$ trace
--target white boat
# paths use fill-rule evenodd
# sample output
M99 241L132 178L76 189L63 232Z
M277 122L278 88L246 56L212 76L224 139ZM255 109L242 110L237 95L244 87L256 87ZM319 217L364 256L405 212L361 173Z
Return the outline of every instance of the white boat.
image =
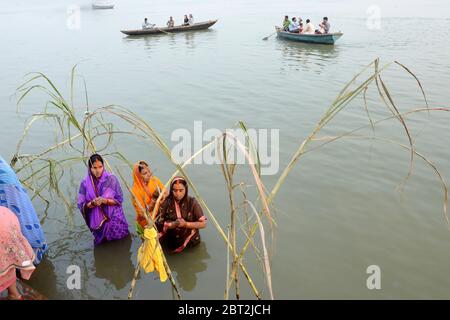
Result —
M94 1L92 5L93 9L112 9L114 8L114 4L108 1Z

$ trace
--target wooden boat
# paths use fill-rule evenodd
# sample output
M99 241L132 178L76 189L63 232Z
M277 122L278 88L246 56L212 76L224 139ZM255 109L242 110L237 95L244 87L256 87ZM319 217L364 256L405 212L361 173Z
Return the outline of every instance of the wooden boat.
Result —
M340 32L325 34L308 34L292 33L284 31L279 27L275 27L277 32L278 37L284 39L288 40L308 43L323 44L333 44L344 34Z
M195 23L192 25L185 26L179 25L181 26L175 26L171 28L165 27L156 27L149 29L126 30L121 30L121 32L127 35L151 35L163 33L181 32L195 30L199 30L206 29L210 27L215 24L219 20L215 19L217 20L212 20L204 22Z
M92 6L93 8L94 9L112 9L114 8L114 4L109 2L103 2L99 1L97 2L93 2Z

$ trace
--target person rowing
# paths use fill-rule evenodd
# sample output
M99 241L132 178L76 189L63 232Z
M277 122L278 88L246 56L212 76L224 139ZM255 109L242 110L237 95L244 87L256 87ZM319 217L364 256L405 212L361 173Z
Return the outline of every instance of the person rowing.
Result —
M155 24L153 24L149 23L147 17L146 19L145 17L144 22L142 25L142 29L151 29L155 27Z

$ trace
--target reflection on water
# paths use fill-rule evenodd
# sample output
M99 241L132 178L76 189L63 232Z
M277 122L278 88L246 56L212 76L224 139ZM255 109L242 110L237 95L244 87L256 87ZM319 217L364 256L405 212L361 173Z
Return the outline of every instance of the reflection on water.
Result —
M207 264L206 260L210 260L210 256L207 251L205 243L201 242L200 244L193 248L186 249L183 253L174 255L167 255L167 259L170 267L172 271L176 273L176 278L177 282L182 289L186 291L192 291L196 286L197 282L197 278L196 274L207 270Z
M338 57L339 53L339 47L335 45L315 44L311 44L278 39L277 44L277 50L281 52L282 56L283 68L295 68L298 70L302 70L307 71L313 68L317 69L319 66L319 72L328 65L330 61Z
M114 285L117 290L124 288L129 283L133 277L134 271L134 266L132 262L132 255L131 248L132 240L131 235L123 239L102 244L94 248L95 270L95 277L109 280Z
M46 254L41 262L36 268L29 280L24 282L34 288L39 288L41 294L47 297L57 297L65 294L58 292L57 279L57 275L55 271L55 267Z
M147 35L127 36L123 37L124 44L130 44L130 45L143 43L145 49L151 50L157 46L163 44L163 40L168 42L163 45L169 44L169 47L179 49L183 39L185 44L187 48L191 49L195 49L199 43L198 39L204 42L210 41L212 36L216 34L215 30L209 29L204 30L198 30L178 33L160 34Z

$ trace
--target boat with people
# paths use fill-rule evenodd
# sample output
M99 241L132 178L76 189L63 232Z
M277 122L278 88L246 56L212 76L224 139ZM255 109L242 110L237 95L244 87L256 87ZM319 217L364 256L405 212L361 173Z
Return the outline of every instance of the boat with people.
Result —
M281 27L276 26L275 29L279 38L288 40L308 43L317 44L333 44L344 34L341 32L330 33L320 34L313 34L297 33L293 33L288 31L284 31Z
M128 30L121 30L121 32L125 34L130 36L139 35L152 35L164 33L170 33L190 31L207 29L215 24L219 20L218 19L214 20L211 20L203 22L196 23L189 25L181 25L170 27L156 27L144 29Z
M95 9L112 9L114 8L114 4L112 2L108 1L94 1L92 4L92 8Z

